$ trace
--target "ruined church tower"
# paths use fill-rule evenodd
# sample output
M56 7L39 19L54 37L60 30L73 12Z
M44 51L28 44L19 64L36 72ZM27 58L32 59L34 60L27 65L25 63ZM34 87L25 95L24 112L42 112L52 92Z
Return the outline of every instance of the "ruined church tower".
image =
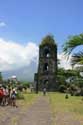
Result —
M50 35L49 35L45 37L42 41L39 47L39 60L38 69L38 73L35 74L34 80L36 88L37 91L38 89L41 90L45 87L46 87L47 91L52 91L56 90L56 84L57 68L57 46L55 42L53 37Z

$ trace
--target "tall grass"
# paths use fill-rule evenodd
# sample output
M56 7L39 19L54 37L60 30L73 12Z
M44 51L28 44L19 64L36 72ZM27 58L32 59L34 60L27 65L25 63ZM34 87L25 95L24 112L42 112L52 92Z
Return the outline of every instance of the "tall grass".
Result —
M52 109L55 115L56 112L70 112L76 116L76 117L81 118L83 119L83 104L82 97L70 96L70 94L68 99L65 99L65 94L57 93L50 93L48 94L49 98L52 108Z

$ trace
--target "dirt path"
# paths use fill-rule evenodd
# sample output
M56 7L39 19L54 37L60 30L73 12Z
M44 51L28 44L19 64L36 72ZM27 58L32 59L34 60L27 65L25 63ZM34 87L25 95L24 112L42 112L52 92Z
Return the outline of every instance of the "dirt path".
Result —
M52 115L48 100L46 97L40 96L42 97L39 97L37 101L31 106L27 109L23 110L21 110L21 107L15 108L6 107L2 108L0 106L0 111L2 111L2 115L0 117L0 125L52 125Z

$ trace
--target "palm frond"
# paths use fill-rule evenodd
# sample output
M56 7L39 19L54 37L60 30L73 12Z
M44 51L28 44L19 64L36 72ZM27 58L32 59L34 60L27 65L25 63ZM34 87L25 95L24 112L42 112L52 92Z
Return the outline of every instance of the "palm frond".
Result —
M63 50L64 54L69 55L70 55L74 48L76 48L78 46L83 45L83 34L79 34L81 35L77 35L69 37L69 38L65 44L63 46Z
M83 52L78 52L80 53L76 53L72 55L71 60L71 65L76 65L74 64L83 65Z

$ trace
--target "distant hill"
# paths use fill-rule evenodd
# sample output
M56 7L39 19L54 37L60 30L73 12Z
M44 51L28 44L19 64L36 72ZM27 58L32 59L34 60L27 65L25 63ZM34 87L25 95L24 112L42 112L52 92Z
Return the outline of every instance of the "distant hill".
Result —
M37 72L37 64L33 62L28 66L26 66L19 69L6 71L2 72L3 78L6 79L10 78L11 76L16 75L18 80L27 81L33 82L34 80L34 73Z

